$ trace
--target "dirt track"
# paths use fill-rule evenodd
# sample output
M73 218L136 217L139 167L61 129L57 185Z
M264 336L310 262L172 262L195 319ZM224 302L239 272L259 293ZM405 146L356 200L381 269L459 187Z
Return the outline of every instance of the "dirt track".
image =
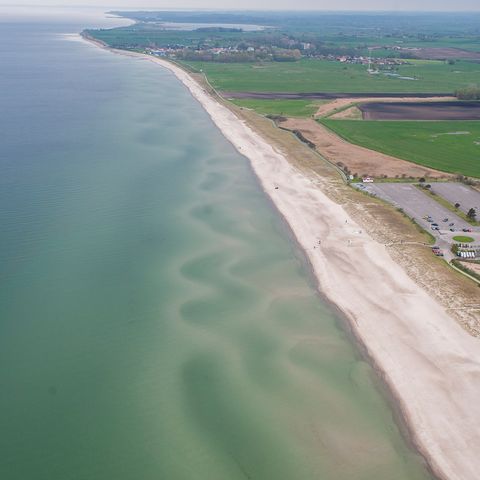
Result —
M456 100L456 97L448 96L433 96L425 97L417 95L412 97L404 96L390 96L386 97L370 96L362 97L358 96L339 98L320 106L315 115L317 117L323 117L332 114L335 110L342 109L349 105L354 105L360 103L364 104L372 102L378 102L389 103L393 102L410 103L416 103L420 102L427 103L434 102L438 103L445 102L450 102Z
M431 169L352 144L347 142L314 120L310 119L296 119L290 118L280 124L281 127L293 131L300 131L304 137L315 145L318 152L335 165L342 164L347 167L352 173L356 173L360 176L367 175L378 177L385 175L389 177L402 177L402 176L418 178L422 177L439 178L451 178L451 175Z

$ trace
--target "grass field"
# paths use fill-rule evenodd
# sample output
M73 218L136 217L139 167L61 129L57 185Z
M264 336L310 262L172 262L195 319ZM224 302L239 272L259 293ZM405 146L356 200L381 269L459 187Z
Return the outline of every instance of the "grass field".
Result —
M349 142L442 171L480 178L480 121L358 121L325 119L321 122Z
M312 115L317 111L319 106L325 102L319 101L298 99L300 100L268 99L235 99L231 101L237 105L246 108L251 109L262 115L277 115L293 117L308 117Z
M454 235L453 240L460 243L469 243L474 242L474 238L467 236L455 236Z
M397 73L402 76L415 78L415 80L405 80L380 74L371 76L367 71L366 66L314 59L303 59L297 62L268 62L261 64L243 63L229 64L210 62L188 62L188 64L197 70L202 70L215 88L225 91L280 92L296 92L397 93L453 93L457 88L478 83L480 76L480 64L469 62L458 62L453 65L438 61L409 61L413 64L400 66Z

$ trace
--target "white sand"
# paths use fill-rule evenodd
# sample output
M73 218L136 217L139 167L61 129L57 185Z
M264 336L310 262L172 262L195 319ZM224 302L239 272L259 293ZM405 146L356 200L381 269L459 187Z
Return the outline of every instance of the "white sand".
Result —
M307 252L318 280L321 291L345 313L357 335L396 396L418 447L438 476L451 480L478 480L480 476L480 342L468 334L447 314L445 310L414 283L389 255L385 247L372 240L346 215L345 211L322 193L312 179L299 172L277 151L226 107L217 102L183 70L168 62L147 56L141 56L173 72L201 104L224 135L239 151L249 159L264 189L291 227L298 241Z

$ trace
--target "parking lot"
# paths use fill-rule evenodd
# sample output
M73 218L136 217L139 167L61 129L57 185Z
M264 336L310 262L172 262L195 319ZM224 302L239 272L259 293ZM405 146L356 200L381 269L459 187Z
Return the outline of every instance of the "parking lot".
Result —
M435 182L431 184L431 190L445 199L453 205L459 202L460 206L459 209L466 213L467 213L470 208L475 208L475 209L480 219L480 192L472 188L461 183L437 183Z
M357 184L356 187L360 189L375 195L403 210L408 216L412 218L422 227L431 233L439 240L439 244L445 249L449 249L449 244L453 242L452 238L457 235L465 235L462 229L468 229L473 231L465 234L474 238L476 243L480 242L480 227L474 227L421 191L411 183L370 183L368 184ZM434 229L435 225L438 225L438 230ZM462 184L454 184L459 186Z

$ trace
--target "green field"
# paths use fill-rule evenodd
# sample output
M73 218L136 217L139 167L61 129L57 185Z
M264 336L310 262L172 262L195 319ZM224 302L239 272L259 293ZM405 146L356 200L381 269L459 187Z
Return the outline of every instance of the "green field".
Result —
M446 172L480 178L480 121L356 121L323 119L322 123L349 142L388 154L400 158Z
M453 93L457 88L478 83L480 76L480 64L468 62L458 62L453 65L438 61L409 61L413 64L400 66L397 73L402 76L416 78L416 80L404 80L379 74L370 76L365 65L343 64L339 62L311 59L303 59L297 62L266 62L262 64L243 63L231 64L208 62L187 62L190 66L205 73L214 87L223 91L268 92L300 92L385 93Z
M454 235L453 240L460 243L469 243L474 242L474 238L467 236L455 236Z
M262 115L277 115L293 117L308 117L312 115L317 111L319 106L325 102L310 100L305 100L261 99L235 99L231 101L239 106L253 110Z

